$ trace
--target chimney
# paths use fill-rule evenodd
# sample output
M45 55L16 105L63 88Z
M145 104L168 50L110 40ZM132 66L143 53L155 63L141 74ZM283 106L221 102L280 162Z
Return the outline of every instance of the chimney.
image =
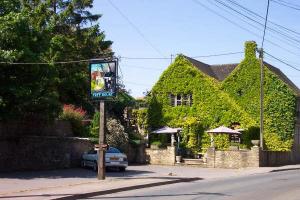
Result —
M257 45L255 41L246 41L245 44L245 58L256 58L256 53Z

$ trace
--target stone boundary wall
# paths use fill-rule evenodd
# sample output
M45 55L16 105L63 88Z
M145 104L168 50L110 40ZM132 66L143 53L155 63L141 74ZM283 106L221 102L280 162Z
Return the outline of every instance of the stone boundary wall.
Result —
M217 151L213 148L209 148L207 152L206 165L211 168L236 168L257 167L267 167L294 164L300 163L299 156L300 151L283 152L267 151L263 151L258 147L252 147L251 150L243 150L221 151Z
M168 146L166 149L153 149L147 148L146 151L146 162L151 164L162 165L174 165L175 163L175 147Z
M54 122L50 122L46 123L47 122L31 121L16 121L0 122L0 138L9 138L26 136L30 136L34 135L39 136L47 136L68 137L72 137L73 135L72 129L71 125L69 121L59 120L55 120Z
M37 170L54 169L63 168L76 167L80 166L81 156L84 152L89 150L93 148L93 145L90 140L81 138L69 137L55 137L47 136L49 137L35 136L25 136L23 137L18 137L12 138L0 139L0 171L32 170Z
M211 168L231 168L238 169L236 168L255 167L259 167L260 160L259 153L259 149L258 147L254 147L250 150L242 150L222 151L217 151L213 148L209 148L207 152L206 165Z

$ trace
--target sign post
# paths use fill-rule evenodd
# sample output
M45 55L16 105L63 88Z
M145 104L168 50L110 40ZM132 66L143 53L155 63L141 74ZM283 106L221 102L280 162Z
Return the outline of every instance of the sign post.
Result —
M100 180L104 180L105 178L105 150L103 147L106 142L105 131L106 123L105 106L105 102L104 100L100 100L100 108L99 110L100 114L99 137L99 141L98 160L98 174L97 178Z
M100 102L99 105L100 118L99 125L99 138L98 161L98 174L97 178L100 180L105 180L105 152L107 144L106 143L106 121L105 102L111 98L116 96L117 70L117 64L118 64L117 60L91 60L89 65L90 77L90 95L92 100L95 101Z

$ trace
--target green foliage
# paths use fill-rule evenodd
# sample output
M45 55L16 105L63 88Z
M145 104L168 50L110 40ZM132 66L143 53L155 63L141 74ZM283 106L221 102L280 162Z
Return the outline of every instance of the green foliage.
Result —
M110 45L113 43L105 40L105 35L98 25L97 21L100 17L89 12L93 4L93 0L68 0L44 1L14 0L0 2L0 61L9 62L46 62L50 65L7 65L1 64L0 83L0 120L16 118L30 120L34 118L41 120L51 120L59 115L61 108L61 104L72 104L83 107L91 113L93 112L93 108L88 99L88 68L85 63L77 63L53 65L52 63L58 61L63 61L87 59L104 55L111 55Z
M228 150L228 149L230 145L229 135L227 134L214 134L214 136L213 136L215 148L219 150ZM207 150L211 145L211 137L208 133L204 133L202 141L202 152L206 152Z
M150 127L157 128L166 125L173 127L186 127L186 118L194 117L200 120L204 127L217 127L221 125L229 126L234 123L239 123L243 129L247 130L243 135L242 140L245 146L250 147L252 139L258 139L260 112L260 62L256 57L256 43L251 41L245 43L245 58L223 82L219 82L200 71L182 55L178 56L172 64L162 74L159 80L154 86L147 100L149 107L148 118ZM264 91L265 92L264 107L264 116L265 132L268 137L265 138L265 145L269 150L286 149L291 149L294 127L296 99L295 93L271 70L277 70L270 67L264 67L265 76ZM192 94L193 100L192 106L181 106L171 107L169 95ZM229 144L228 138L224 136L216 136L215 143L219 149L224 149L228 148ZM185 146L194 148L195 144L195 132L184 131L186 135L191 134L191 140L184 139ZM202 150L210 146L210 140L205 133L202 137ZM273 137L274 134L279 137Z
M130 107L131 107L134 105L135 101L133 97L129 95L127 91L123 90L122 90L118 92L116 97L114 101L107 102L108 112L113 115L117 118L119 119L123 119L124 109Z
M248 129L243 132L242 131L241 139L243 144L248 148L252 147L254 145L251 142L251 140L259 140L260 134L260 128L256 127L249 127Z
M291 147L293 143L293 139L290 139L283 141L282 140L278 134L270 133L268 133L264 134L264 136L265 144L267 148L273 151L291 151Z
M108 118L106 124L106 131L107 129L106 136L106 140L109 145L119 148L122 150L125 150L129 140L129 136L128 135L125 131L124 127L119 120L111 118ZM100 124L99 126L100 118L100 113L96 112L93 117L93 119L90 126L90 133L89 137L94 138L99 138L99 130Z
M93 116L93 117L90 127L90 137L97 138L99 137L99 130L100 124L99 126L100 118L100 114L99 112L95 112Z
M281 147L276 145L282 145L277 140L279 137L279 140L286 145L291 145L286 148L291 148L292 143L288 142L293 138L296 102L296 98L294 93L287 84L286 84L275 74L271 71L273 67L264 67L265 76L264 89L264 130L265 134L270 135L276 134L278 138L272 137L266 137L265 143L268 149L271 150L281 149ZM222 86L223 90L227 92L240 106L244 108L247 113L256 121L255 125L259 128L260 112L260 61L256 58L255 53L256 44L253 42L247 42L245 47L246 57L232 73L223 81ZM246 143L249 147L249 141L253 138L258 135L251 137L247 136Z
M201 140L201 138L204 132L204 127L196 117L187 117L183 125L182 138L183 143L185 144L185 148L189 149L191 152L195 154L195 153L200 152Z
M150 146L155 148L156 147L160 148L163 147L163 143L160 141L154 141L152 142L151 142Z
M123 127L119 120L113 119L111 118L107 120L107 124L106 125L107 129L106 140L109 145L112 146L116 147L124 151L126 148L129 140L128 135L125 131L124 126Z
M229 136L228 134L218 134L214 136L214 140L216 149L221 150L228 150L228 149L230 145Z
M156 128L166 125L172 127L186 127L189 123L189 119L196 119L202 122L202 128L215 127L222 125L229 126L235 122L239 122L243 128L246 128L254 125L255 121L238 105L229 97L229 95L222 91L218 82L212 78L204 74L193 66L184 56L178 56L173 64L172 63L166 71L164 71L159 80L152 89L151 94L148 98L149 112L149 126ZM192 106L182 106L172 107L170 104L169 94L192 94L193 100ZM184 139L184 141L188 147L194 149L193 152L199 151L199 145L201 145L201 141L196 144L195 139L199 133L201 140L204 130L200 131L187 131L187 135L191 134L191 141ZM222 145L226 146L227 144Z
M170 135L164 134L150 134L150 139L149 137L150 144L153 142L158 141L160 142L162 146L166 146L168 141L168 136Z
M132 118L136 121L136 125L138 128L138 132L142 135L143 135L147 134L149 129L148 116L148 110L146 109L133 109L132 112Z

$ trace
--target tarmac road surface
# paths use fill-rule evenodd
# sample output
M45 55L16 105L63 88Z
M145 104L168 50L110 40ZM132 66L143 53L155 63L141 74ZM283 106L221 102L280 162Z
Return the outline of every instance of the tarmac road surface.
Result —
M292 171L286 171L269 173L252 175L252 176L233 177L224 179L200 180L193 182L185 182L174 184L128 191L98 196L88 197L88 199L102 199L125 200L129 199L142 200L146 199L157 200L163 199L164 200L195 200L199 199L212 200L268 200L300 200L300 170L294 170Z

